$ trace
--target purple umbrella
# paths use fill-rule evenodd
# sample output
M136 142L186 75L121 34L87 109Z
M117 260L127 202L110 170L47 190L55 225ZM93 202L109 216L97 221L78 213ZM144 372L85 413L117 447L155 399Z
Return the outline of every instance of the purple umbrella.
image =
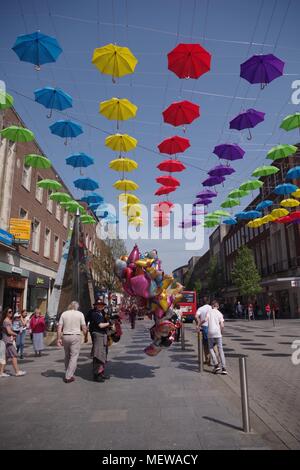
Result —
M225 180L225 178L221 176L211 176L204 181L202 183L203 186L214 186L223 183Z
M254 109L249 109L244 112L239 114L234 119L230 121L230 129L242 130L247 128L249 131L249 137L246 138L249 140L253 139L251 134L250 129L254 127L261 122L265 121L264 120L265 113L263 112L258 111Z
M203 199L198 199L194 201L193 206L202 205L206 206L207 205L211 204L212 202L212 200L207 198L201 198Z
M206 215L207 213L207 211L200 209L194 208L191 213L190 215L196 216L199 215Z
M217 193L211 190L207 189L206 189L204 190L203 190L196 195L197 198L210 198L217 197Z
M256 83L260 83L262 90L266 85L266 84L283 75L283 70L285 63L272 54L268 54L264 55L262 54L260 55L254 55L243 63L241 64L240 69L240 76L245 79L252 84Z
M231 167L228 165L222 165L222 164L216 166L207 172L211 176L223 176L230 175L236 171Z
M194 219L193 220L187 219L186 219L181 222L180 221L179 227L182 228L190 228L199 225L201 222Z
M221 159L233 161L233 160L242 159L245 153L245 152L239 145L235 144L221 144L217 146L214 149L213 153L215 154Z

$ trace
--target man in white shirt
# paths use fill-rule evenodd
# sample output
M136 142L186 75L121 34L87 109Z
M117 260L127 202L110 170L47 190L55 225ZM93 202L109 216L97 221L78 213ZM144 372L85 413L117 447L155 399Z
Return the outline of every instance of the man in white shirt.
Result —
M74 376L80 351L81 341L81 330L85 336L87 333L87 329L83 313L78 310L80 305L74 300L69 306L67 311L63 312L59 320L57 334L58 332L57 345L60 346L64 345L65 355L65 383L70 383L75 380Z
M204 324L206 320L208 323L208 340L209 350L214 368L213 372L216 373L220 371L221 369L214 350L215 343L217 346L222 368L222 374L225 375L227 374L224 354L222 342L222 332L224 328L224 318L222 314L218 309L219 305L217 301L212 302L212 308L208 311L204 320L200 321L200 325Z
M208 322L206 321L206 317L207 313L211 310L211 306L207 303L206 298L205 301L206 301L204 305L198 308L195 315L196 327L197 331L202 330L203 340L203 345L205 357L205 363L209 364L209 357L208 336Z

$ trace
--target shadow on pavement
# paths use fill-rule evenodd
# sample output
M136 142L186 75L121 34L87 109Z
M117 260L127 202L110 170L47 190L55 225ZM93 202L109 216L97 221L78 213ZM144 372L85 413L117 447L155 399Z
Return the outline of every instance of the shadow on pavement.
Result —
M242 428L235 425L230 424L223 421L219 420L218 419L206 416L202 416L202 418L215 423L220 424L224 426L229 427L236 430L240 431L244 430Z
M130 362L130 363L117 360L113 361L109 361L105 371L112 377L124 379L147 378L151 378L155 377L155 371L158 367L143 365L137 362ZM84 364L78 364L76 372L76 376L80 377L84 380L93 381L92 370L92 366L91 362Z
M47 378L51 377L55 377L58 378L63 379L65 375L64 372L56 371L52 369L41 373L42 376Z

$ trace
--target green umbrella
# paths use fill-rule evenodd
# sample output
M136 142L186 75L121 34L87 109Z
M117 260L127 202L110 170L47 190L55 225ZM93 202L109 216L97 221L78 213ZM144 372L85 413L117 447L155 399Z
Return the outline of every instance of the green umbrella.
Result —
M284 145L279 145L272 148L267 152L267 159L276 160L287 157L294 154L298 149L297 147L293 145L283 144Z
M252 176L256 177L267 176L275 174L279 172L279 168L275 167L271 165L270 166L266 165L258 167L253 171Z
M72 199L70 195L66 193L62 192L55 192L50 195L50 199L55 201L59 203L66 202L70 202Z
M238 199L249 195L249 191L238 189L234 189L236 190L232 190L228 195L228 198Z
M41 188L55 191L61 188L62 188L62 184L55 180L49 179L43 179L37 183L37 186Z
M214 219L219 220L220 218L221 217L217 215L213 212L208 214L207 213L204 217L204 220Z
M40 155L33 154L29 154L25 156L25 165L28 166L35 168L42 169L47 169L51 167L51 161L45 157Z
M256 180L250 180L240 185L239 189L245 190L249 190L251 191L262 187L264 183L262 181Z
M33 140L34 140L34 136L33 132L28 129L16 126L10 126L0 131L0 134L5 138L14 142L29 142Z
M215 214L217 216L225 217L229 217L231 214L227 211L221 210L217 210L215 211L211 214Z
M97 222L92 218L93 219L86 220L82 220L81 223L84 224L96 224Z
M62 202L61 205L62 206L69 212L72 213L76 213L77 211L78 208L81 215L85 213L85 211L84 207L80 205L77 201L73 200L72 200L68 202Z
M236 206L238 206L240 203L240 201L236 199L230 198L228 198L228 199L224 201L221 205L221 207L226 208L230 208Z
M207 228L211 228L216 226L219 225L219 221L215 220L208 220L204 222L203 226Z
M0 91L0 110L4 110L9 108L13 106L14 100L12 96L7 93Z
M300 113L298 112L294 113L294 114L286 116L283 120L280 126L280 128L285 129L283 130L289 131L300 127Z

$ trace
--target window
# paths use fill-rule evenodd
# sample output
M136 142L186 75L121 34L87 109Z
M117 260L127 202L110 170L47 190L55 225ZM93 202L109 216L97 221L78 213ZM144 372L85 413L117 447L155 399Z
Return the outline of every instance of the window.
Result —
M19 217L22 219L27 219L28 217L28 212L24 209L21 207L19 211Z
M54 238L54 261L57 262L58 262L59 258L59 238L60 237L56 236Z
M36 199L41 203L43 202L43 188L38 188L40 187L36 186L36 190L35 195ZM38 176L37 182L41 181L43 178L40 176Z
M39 221L35 218L34 217L32 224L32 251L33 251L37 253L39 252L40 242L40 235L41 225Z
M89 244L88 246L89 242L89 238L88 234L86 234L85 239L85 245L88 250L88 248Z
M64 212L63 221L63 225L66 229L68 226L68 212L66 211Z
M51 236L51 232L49 228L46 228L45 232L44 247L44 257L50 258L50 248Z
M47 209L51 214L53 210L53 200L50 199L50 197L52 193L52 191L48 191L47 200Z
M22 180L22 186L28 191L30 191L31 181L32 168L24 165L23 167Z
M56 218L59 222L61 219L61 207L57 202L56 204Z

